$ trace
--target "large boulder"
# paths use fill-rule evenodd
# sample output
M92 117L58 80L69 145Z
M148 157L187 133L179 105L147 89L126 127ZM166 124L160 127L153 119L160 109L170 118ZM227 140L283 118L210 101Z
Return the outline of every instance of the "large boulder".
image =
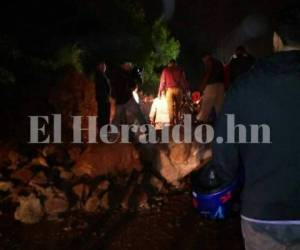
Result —
M15 219L20 221L26 224L32 224L36 223L40 221L44 215L44 211L40 201L34 194L31 194L27 197L19 197L19 201L20 205L19 206L16 210L14 215Z
M196 142L190 143L176 143L172 140L171 142L162 144L146 144L140 146L140 154L142 162L152 168L152 170L165 179L170 185L178 186L180 181L181 180L190 174L190 173L199 169L207 163L212 158L212 154L211 149L209 145L202 145Z
M158 153L155 164L155 170L159 172L162 177L170 184L177 186L179 185L179 181L181 180L194 171L198 170L208 162L212 157L212 153L210 148L196 143L177 143L171 142L165 147L159 147Z
M83 153L80 157L73 170L76 175L79 176L86 175L92 178L109 174L131 173L134 170L140 171L142 169L142 165L139 157L139 153L132 144L124 144L117 143L113 144L102 144L90 145Z

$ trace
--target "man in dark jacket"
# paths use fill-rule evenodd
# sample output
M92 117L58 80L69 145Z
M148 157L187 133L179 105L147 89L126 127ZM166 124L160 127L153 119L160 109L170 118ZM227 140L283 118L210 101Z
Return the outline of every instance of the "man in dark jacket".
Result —
M133 92L137 90L140 79L138 79L133 72L133 65L130 63L123 63L120 68L114 69L111 79L111 85L112 89L111 96L111 115L110 119L111 123L115 125L130 124L137 124L142 125L147 123L147 121L141 110L139 103L136 102L133 96Z
M107 76L106 75L106 71L107 67L105 62L103 61L97 65L97 69L95 77L96 98L98 106L98 127L105 126L103 125L109 124L110 112L110 103L109 98L110 100L111 89L109 80Z
M274 46L277 53L270 57L257 62L252 69L237 81L231 88L226 97L223 112L219 118L216 130L216 142L213 147L216 170L219 176L225 180L232 180L237 174L239 167L243 167L245 172L245 183L242 198L242 228L245 244L247 250L267 250L300 249L300 119L299 115L300 97L300 6L293 6L282 11L278 18L276 31L274 35ZM267 124L270 129L270 143L253 144L249 142L249 134L247 134L248 143L228 143L228 130L239 130L239 135L243 134L242 125L247 128L254 124ZM229 126L228 119L228 114L235 114L235 124L242 124L238 126ZM221 143L220 137L226 138L227 133L227 143ZM252 133L252 142L257 141ZM263 129L267 138L268 130Z

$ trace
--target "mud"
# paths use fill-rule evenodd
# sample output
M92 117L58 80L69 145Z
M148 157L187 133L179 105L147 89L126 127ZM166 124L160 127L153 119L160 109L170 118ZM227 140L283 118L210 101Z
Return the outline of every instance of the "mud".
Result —
M157 205L153 205L151 209L141 212L123 212L119 209L111 210L95 216L89 216L82 214L69 214L60 222L52 222L46 221L33 225L25 225L13 220L13 216L5 211L5 215L0 215L0 249L7 250L25 249L32 250L65 250L69 249L88 250L167 250L172 249L181 250L240 250L244 249L240 229L240 220L238 216L229 219L225 221L219 222L205 220L199 217L191 205L191 201L190 194L188 192L169 195L157 200Z

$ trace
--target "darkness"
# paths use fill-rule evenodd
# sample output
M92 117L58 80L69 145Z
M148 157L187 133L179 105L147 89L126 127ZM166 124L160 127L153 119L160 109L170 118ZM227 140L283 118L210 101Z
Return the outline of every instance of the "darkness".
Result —
M80 19L80 23L75 23L84 12L90 12L98 15L101 23L101 16L107 14L111 16L114 22L116 22L121 26L123 22L120 20L121 16L115 16L114 10L108 7L107 1L96 0L92 1L86 1L78 0L72 1L68 0L56 1L39 1L31 0L29 1L8 1L2 4L0 12L1 16L1 33L7 33L15 36L18 41L27 41L28 46L33 42L32 46L40 44L49 38L49 34L66 36L74 34L78 35L82 35L93 32L96 26L92 14L90 20L88 18ZM275 11L283 5L283 1L277 0L271 1L266 0L260 1L256 0L250 1L229 0L227 1L213 0L209 1L197 0L177 0L174 15L170 21L170 26L175 36L179 39L182 44L182 48L213 50L217 49L220 42L229 35L232 31L238 27L247 16L255 14L259 14L265 16L268 20ZM156 17L160 16L162 12L162 4L160 0L148 1L144 0L139 1L145 7L147 20L152 20ZM102 28L109 30L111 23L102 23ZM28 41L28 38L35 34L34 41Z
M176 0L175 11L169 21L169 25L173 34L181 43L180 63L184 65L192 82L196 82L201 71L200 56L203 51L210 51L224 62L228 61L235 47L241 44L245 45L254 56L259 57L272 53L272 41L271 22L273 14L281 8L287 2L278 0L229 0L225 1L215 0L206 1L202 0ZM105 41L101 42L103 37L120 37L122 33L132 33L136 28L129 25L125 17L115 12L108 1L100 0L82 1L84 0L40 1L31 0L27 1L7 1L2 4L0 12L1 35L8 34L19 48L31 54L48 55L59 46L62 41L66 43L77 43L97 49L107 51L111 50ZM147 22L151 23L163 14L163 5L161 0L138 0L137 2L144 8ZM242 26L243 22L247 23Z

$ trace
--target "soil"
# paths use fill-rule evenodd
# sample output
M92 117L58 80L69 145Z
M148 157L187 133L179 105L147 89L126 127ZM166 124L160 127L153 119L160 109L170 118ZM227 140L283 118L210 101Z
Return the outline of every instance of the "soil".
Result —
M139 212L123 212L118 209L91 216L84 214L69 214L63 218L60 222L54 221L53 222L47 221L33 225L25 225L13 220L13 215L6 212L0 218L1 222L0 227L0 250L15 250L19 249L26 250L67 250L71 249L80 250L171 250L183 250L240 250L244 249L240 228L240 221L239 216L223 221L211 221L205 220L198 216L192 205L190 194L187 192L169 195L158 200L156 204L163 203L162 205L153 206L151 209Z

